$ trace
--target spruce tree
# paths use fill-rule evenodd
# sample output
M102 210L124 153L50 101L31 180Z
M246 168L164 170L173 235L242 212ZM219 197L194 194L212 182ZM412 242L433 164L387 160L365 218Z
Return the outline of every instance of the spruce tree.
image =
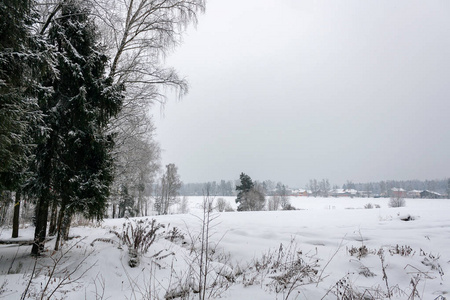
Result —
M35 99L32 93L32 82L31 65L33 59L38 55L31 50L32 37L30 33L30 26L32 22L32 12L29 0L13 0L0 2L0 190L17 190L31 151L30 133L31 127L40 117Z
M50 200L55 196L60 200L60 207L57 228L59 238L63 228L67 234L71 215L76 212L81 212L87 217L103 218L112 177L112 161L110 150L113 144L113 136L105 134L104 129L110 118L120 110L122 99L121 88L113 85L110 79L104 76L107 59L98 43L95 25L89 17L89 10L78 1L72 0L61 1L60 15L52 21L48 34L49 42L53 44L57 50L57 68L60 76L51 81L52 95L42 99L42 107L47 113L46 121L51 130L41 145L37 157L41 161L37 179L43 183L38 204L38 213L43 212L39 216L35 234L36 244L31 252L37 255L44 241Z
M33 157L32 152L35 144L32 137L35 129L43 130L42 115L37 104L37 93L42 92L39 80L40 76L52 60L45 43L34 32L32 26L36 18L34 11L34 1L26 0L13 0L0 2L0 190L10 190L16 192L14 208L13 227L12 237L18 237L18 230L20 206L20 200L23 186L28 176L28 166Z
M246 174L241 172L240 177L241 184L236 186L236 190L239 191L237 197L238 198L234 201L239 204L238 209L238 211L242 211L249 210L247 198L249 192L253 189L254 185L254 184L251 178Z

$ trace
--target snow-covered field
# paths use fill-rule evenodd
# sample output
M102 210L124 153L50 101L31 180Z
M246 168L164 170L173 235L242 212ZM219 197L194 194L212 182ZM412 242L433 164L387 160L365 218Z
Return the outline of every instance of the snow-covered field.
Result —
M351 295L366 299L450 299L450 200L406 199L406 208L388 208L389 199L307 198L291 198L291 204L299 210L293 211L233 212L213 213L209 229L211 254L208 269L206 298L241 299L355 299ZM75 237L63 248L64 257L52 251L52 241L47 243L48 251L37 262L29 255L31 246L0 245L0 297L7 299L21 299L23 292L28 289L24 299L48 298L53 299L160 299L183 291L191 291L188 297L197 299L199 295L193 293L193 286L198 286L199 256L202 242L196 239L201 230L202 197L189 197L190 214L147 217L165 225L165 232L178 228L185 238L168 239L167 233L157 239L135 268L129 267L127 246L118 247L118 239L110 230L121 231L125 219L107 219L97 226L73 227L70 235ZM34 228L28 227L20 231L21 240L31 239ZM11 230L3 227L0 240L10 240ZM366 203L378 204L381 208L363 209ZM224 197L234 207L234 197Z

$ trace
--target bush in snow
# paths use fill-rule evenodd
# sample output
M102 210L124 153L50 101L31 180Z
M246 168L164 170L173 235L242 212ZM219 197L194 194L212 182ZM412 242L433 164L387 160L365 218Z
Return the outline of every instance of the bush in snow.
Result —
M405 202L404 198L400 197L391 197L388 203L388 206L392 208L401 207L402 207L406 206L406 202Z
M220 212L224 212L228 202L223 198L218 198L216 201L216 209Z
M229 202L227 202L224 210L226 212L233 212L236 210L234 210Z
M370 203L368 203L364 205L364 208L367 209L373 209L374 206Z
M275 211L279 208L281 200L280 196L276 195L272 195L274 196L269 197L267 204L267 210L271 211Z
M150 221L148 219L138 220L128 220L123 224L123 228L121 232L111 230L110 232L117 236L121 244L127 246L129 254L129 267L135 267L139 265L141 255L146 253L150 247L155 241L158 235L158 231L162 228L166 227L162 224L156 222L155 218ZM97 241L108 242L114 244L116 241L106 238L99 238L94 240L91 244L92 246Z

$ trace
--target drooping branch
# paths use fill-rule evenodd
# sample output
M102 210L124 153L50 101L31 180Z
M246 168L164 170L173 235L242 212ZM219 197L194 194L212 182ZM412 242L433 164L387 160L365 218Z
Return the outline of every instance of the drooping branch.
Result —
M42 28L40 32L41 35L45 33L46 30L53 20L53 19L58 12L61 8L62 7L62 3L60 2L55 6L53 10L47 18L46 22L45 22L43 27Z

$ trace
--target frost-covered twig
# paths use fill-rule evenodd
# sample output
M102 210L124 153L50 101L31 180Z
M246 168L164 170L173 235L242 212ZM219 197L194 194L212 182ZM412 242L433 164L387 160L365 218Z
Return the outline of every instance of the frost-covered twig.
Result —
M51 299L54 293L63 286L76 282L82 278L87 272L95 266L97 262L91 265L83 271L79 276L73 277L74 274L79 270L86 260L93 252L88 253L90 254L85 255L83 259L70 271L66 268L62 271L63 275L59 282L58 282L56 286L50 293L47 297L48 300ZM59 257L55 259L52 257L53 264L50 270L46 284L42 292L40 299L42 300L46 294L46 292L50 284L53 280L54 275L63 260L72 249L78 246L78 244L84 239L81 239L75 243L65 251L60 253Z
M339 245L338 246L336 250L330 258L322 269L319 275L317 281L316 286L317 288L319 283L322 279L322 276L324 272L327 267L337 254L340 250L342 248L343 242L346 236L344 236L341 240Z
M37 262L37 256L35 256L34 259L34 263L32 271L30 275L30 278L26 287L24 291L21 296L21 300L24 300L28 292L30 285L31 287L32 280L34 276L36 270Z
M378 250L378 255L380 259L382 268L383 278L384 281L387 289L387 295L390 300L391 298L391 294L392 294L391 290L389 286L388 278L386 273L386 269L384 252L383 248L380 248L379 252Z

